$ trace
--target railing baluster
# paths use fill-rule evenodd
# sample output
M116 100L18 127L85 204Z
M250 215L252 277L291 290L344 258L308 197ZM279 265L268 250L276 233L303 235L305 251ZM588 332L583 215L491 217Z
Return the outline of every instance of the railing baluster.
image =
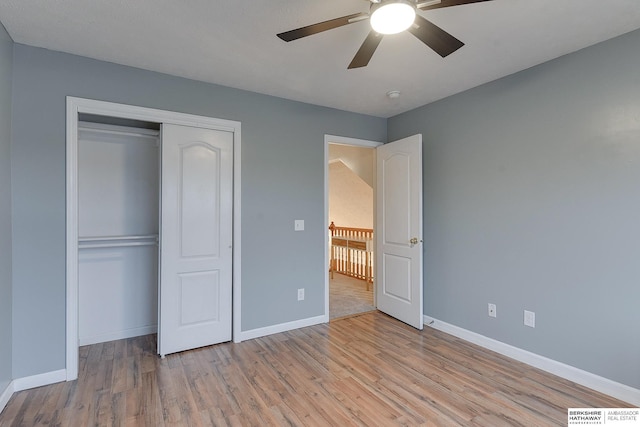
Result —
M368 290L369 284L373 282L373 257L368 242L373 241L373 230L369 229L337 226L332 222L330 227L332 239L331 252L331 272L337 272L352 277L366 281Z

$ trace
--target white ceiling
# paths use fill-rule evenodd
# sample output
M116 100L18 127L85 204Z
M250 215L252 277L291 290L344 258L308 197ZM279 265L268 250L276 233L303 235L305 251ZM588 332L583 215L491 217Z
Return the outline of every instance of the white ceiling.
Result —
M369 31L368 21L360 22L288 43L276 38L277 33L349 14L368 11L369 2L365 0L132 0L0 0L0 19L15 42L69 53L314 104L383 117L389 117L636 29L640 28L640 0L498 0L421 12L423 16L467 44L444 60L409 33L385 36L368 67L347 71L347 66ZM393 100L385 97L389 90L401 90L401 97Z

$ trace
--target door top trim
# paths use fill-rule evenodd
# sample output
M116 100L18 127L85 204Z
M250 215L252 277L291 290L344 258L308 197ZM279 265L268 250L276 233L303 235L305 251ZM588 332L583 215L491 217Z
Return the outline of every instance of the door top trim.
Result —
M124 104L68 96L67 101L68 105L74 105L79 113L102 115L137 120L146 121L154 123L164 123L220 130L235 131L240 128L241 123L233 120L221 119L198 115L158 109L147 107L141 107Z
M325 143L328 144L355 146L367 147L374 148L385 144L383 142L367 140L355 138L339 136L327 134L325 136Z

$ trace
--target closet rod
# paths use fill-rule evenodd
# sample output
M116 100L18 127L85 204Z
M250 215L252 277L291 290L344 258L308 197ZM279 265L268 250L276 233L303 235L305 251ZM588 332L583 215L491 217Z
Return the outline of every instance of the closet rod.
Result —
M82 244L77 247L80 249L86 249L109 248L127 247L142 246L156 246L158 242L152 241L148 242L124 242L104 243L86 244Z
M104 128L94 127L86 122L80 122L78 128L79 131L84 131L107 134L116 134L126 136L142 137L146 138L157 139L159 136L159 131L153 130L142 129L136 130L126 130L113 125L105 125ZM132 127L127 129L133 129Z
M88 242L105 241L128 240L140 240L153 239L158 240L158 234L153 234L151 235L129 235L107 236L84 236L78 238L78 242Z

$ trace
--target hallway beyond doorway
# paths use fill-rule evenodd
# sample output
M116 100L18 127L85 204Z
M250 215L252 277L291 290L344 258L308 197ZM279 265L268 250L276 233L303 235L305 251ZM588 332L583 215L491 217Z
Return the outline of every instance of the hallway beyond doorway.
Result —
M349 277L341 274L335 273L333 279L330 279L330 320L331 320L375 310L373 303L373 287L369 286L370 290L367 290L367 284L365 281Z

